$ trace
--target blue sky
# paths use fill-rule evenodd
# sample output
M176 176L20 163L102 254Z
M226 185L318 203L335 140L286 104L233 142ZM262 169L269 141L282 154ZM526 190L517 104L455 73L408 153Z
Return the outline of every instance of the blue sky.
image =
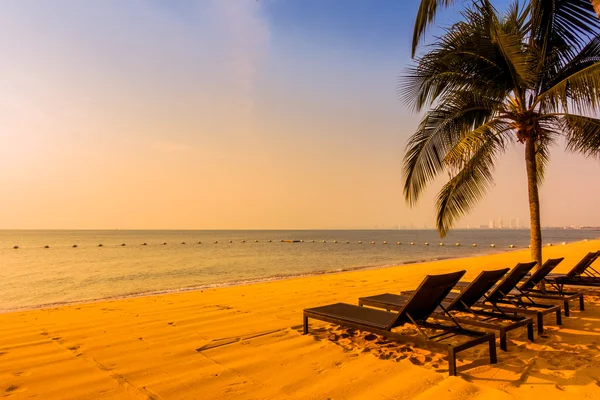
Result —
M418 1L366 0L128 0L81 1L77 0L6 0L0 20L0 48L4 61L0 65L0 168L11 173L0 175L0 228L171 228L175 229L352 228L392 227L397 225L434 226L433 199L443 180L435 183L415 209L407 208L402 197L401 164L405 143L419 121L395 93L399 76L410 61L410 43ZM600 173L597 162L570 155L557 148L542 193L542 215L546 224L596 224L593 197L585 195L584 184L569 178L583 169ZM495 188L474 212L460 222L459 226L485 224L492 218L528 220L527 201L522 149L518 146L500 160ZM457 10L441 12L440 24L447 24L458 18ZM568 207L573 197L578 196L580 208ZM507 3L494 2L500 10Z

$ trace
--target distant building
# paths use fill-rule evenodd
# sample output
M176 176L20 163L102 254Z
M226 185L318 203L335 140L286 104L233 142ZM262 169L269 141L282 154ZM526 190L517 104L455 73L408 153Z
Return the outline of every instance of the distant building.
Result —
M502 217L499 217L498 223L498 227L499 229L503 229L503 221Z
M488 227L490 229L494 229L495 227L495 222L492 218L492 220L490 220Z

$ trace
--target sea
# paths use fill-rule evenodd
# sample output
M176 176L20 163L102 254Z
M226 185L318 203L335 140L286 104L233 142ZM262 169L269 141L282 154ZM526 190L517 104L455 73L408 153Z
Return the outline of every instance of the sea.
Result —
M422 261L471 256L509 251L526 248L529 242L529 230L478 229L474 230L455 230L442 240L434 230L236 230L232 231L120 230L0 230L0 312L117 298L202 289L358 269L408 264ZM599 231L555 229L543 231L544 243L560 244L600 237Z

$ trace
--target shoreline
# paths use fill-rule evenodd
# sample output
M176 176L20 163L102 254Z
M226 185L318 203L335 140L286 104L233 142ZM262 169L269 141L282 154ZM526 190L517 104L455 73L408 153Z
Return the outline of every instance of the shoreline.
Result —
M332 275L350 272L355 272L390 268L427 263L433 263L446 260L453 260L468 259L525 250L525 249L514 248L492 253L483 253L464 257L462 256L452 256L436 257L428 259L411 260L400 263L353 267L348 267L330 270L322 270L299 274L279 275L267 277L193 286L170 289L163 289L138 292L112 296L70 301L47 303L29 306L25 306L13 308L0 308L0 315L13 313L57 308L78 305L93 304L105 302L148 297L172 294L192 292L214 289L254 285L265 283L298 279L326 275Z

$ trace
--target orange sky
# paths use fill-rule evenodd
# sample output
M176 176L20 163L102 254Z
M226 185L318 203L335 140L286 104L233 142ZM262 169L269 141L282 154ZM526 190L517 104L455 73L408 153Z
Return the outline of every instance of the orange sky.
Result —
M262 2L242 1L233 4L214 0L202 3L185 14L186 21L146 2L131 2L125 13L115 13L97 3L71 2L67 8L41 2L7 2L0 25L0 48L3 58L0 69L0 229L249 229L382 228L411 224L421 228L434 226L433 199L438 185L427 192L417 208L410 210L403 201L401 165L404 145L419 120L396 99L395 86L398 75L409 60L405 46L390 54L374 53L367 57L349 42L335 47L311 45L292 35L282 35L268 17ZM597 201L600 191L594 181L600 170L599 162L568 154L557 146L541 193L543 225L600 225ZM476 210L460 222L458 226L486 224L492 218L528 220L523 150L519 144L500 160L496 185Z

